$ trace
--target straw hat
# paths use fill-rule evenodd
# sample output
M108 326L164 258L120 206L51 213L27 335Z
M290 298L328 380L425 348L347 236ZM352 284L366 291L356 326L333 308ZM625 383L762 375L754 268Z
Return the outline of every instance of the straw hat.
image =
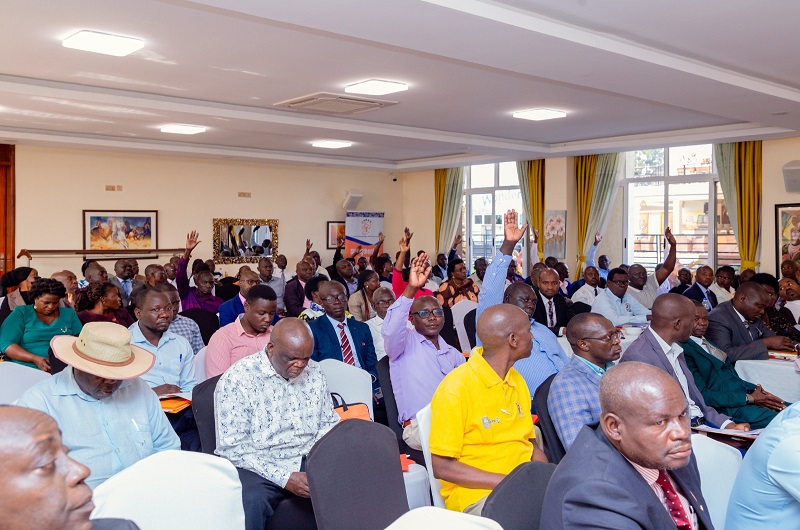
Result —
M131 336L126 327L110 322L91 322L84 325L78 337L63 335L55 336L51 341L51 347L56 357L78 370L103 378L117 380L133 379L149 371L155 362L155 356L147 350L130 344Z

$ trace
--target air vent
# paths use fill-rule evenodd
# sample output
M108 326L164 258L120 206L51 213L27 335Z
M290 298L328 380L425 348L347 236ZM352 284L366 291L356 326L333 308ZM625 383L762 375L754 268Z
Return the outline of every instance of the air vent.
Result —
M326 114L345 115L355 114L378 109L397 104L397 102L365 98L361 98L330 93L317 93L277 103L273 106L308 112L314 112Z

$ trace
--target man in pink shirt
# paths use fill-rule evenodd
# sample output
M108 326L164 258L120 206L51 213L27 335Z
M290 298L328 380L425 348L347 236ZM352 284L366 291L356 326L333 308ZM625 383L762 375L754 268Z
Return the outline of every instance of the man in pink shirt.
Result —
M233 322L224 326L214 333L210 340L206 350L205 366L208 378L222 374L235 362L245 357L264 349L270 339L270 325L277 310L277 295L272 288L264 284L260 284L252 287L248 290L244 305L245 312Z

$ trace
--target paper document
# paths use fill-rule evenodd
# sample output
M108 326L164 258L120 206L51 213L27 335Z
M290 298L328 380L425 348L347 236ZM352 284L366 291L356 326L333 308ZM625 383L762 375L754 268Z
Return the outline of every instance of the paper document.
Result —
M755 438L765 429L756 429L748 431L743 431L731 429L720 429L711 427L707 425L702 425L695 427L691 428L698 431L703 431L712 433L723 434L731 436L735 436L749 438Z
M158 396L160 400L168 399L176 397L184 399L190 401L192 400L192 396L191 392L185 392L181 393L173 393L161 395Z

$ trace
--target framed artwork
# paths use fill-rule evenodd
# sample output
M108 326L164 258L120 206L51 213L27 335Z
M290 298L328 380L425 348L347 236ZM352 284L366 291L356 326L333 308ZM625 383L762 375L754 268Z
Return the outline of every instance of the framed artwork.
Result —
M278 219L252 219L214 218L213 223L213 258L215 263L229 264L240 263L257 263L262 257L273 257L278 255Z
M345 221L327 221L327 244L326 249L335 249L337 246L337 241L339 237L345 238Z
M791 259L800 263L800 204L796 203L792 204L775 204L776 233L776 248L777 252L776 267L776 277L781 278L780 267L781 262L787 259Z
M98 252L107 250L109 254L132 254L143 251L153 251L158 249L158 212L154 210L83 210L83 223L84 249Z
M543 232L544 240L544 257L551 256L561 260L566 258L566 220L567 214L566 210L545 210L545 223Z

